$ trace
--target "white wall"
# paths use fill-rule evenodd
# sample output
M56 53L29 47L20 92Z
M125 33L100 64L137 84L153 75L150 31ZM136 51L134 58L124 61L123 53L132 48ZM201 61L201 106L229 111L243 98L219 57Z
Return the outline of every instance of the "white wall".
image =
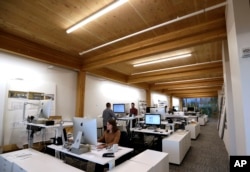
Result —
M232 87L232 92L234 111L235 120L231 118L227 120L233 121L234 120L236 148L235 152L231 152L236 155L250 155L250 128L249 124L250 118L249 111L250 113L250 108L249 104L250 100L250 81L249 77L250 69L250 58L242 58L242 54L241 52L243 48L250 47L250 24L249 20L250 16L249 0L240 0L242 1L234 0L228 0L228 7L226 15L227 25L228 44L230 64L231 77Z
M5 106L7 95L7 90L9 81L17 78L25 81L37 83L38 82L45 82L50 83L56 86L56 92L57 96L56 105L56 115L61 115L65 119L71 119L75 114L76 89L77 72L57 67L52 69L48 69L48 64L46 64L30 60L24 58L20 58L19 56L3 52L0 52L0 102L0 134L0 145L2 145L3 138L2 127L4 114L5 110Z
M156 107L154 106L159 104L159 102L163 102L163 101L167 103L166 105L169 107L168 98L167 96L156 92L152 92L151 95L151 105L148 106Z
M99 78L91 75L87 75L86 80L85 91L85 95L84 116L89 117L96 117L100 115L102 115L103 110L106 108L106 103L109 102L112 104L115 103L126 103L131 104L129 103L134 102L136 107L138 108L138 101L141 100L146 100L146 94L145 90L132 87L127 85L121 84L104 79Z
M10 54L5 52L0 52L0 122L0 145L2 145L2 126L4 113L4 109L7 96L7 87L9 80L19 78L25 81L36 82L41 82L41 81L49 83L56 85L56 115L60 115L66 120L71 120L72 117L75 116L76 96L77 80L77 72L57 67L51 68L53 69L48 69L49 64L42 63L35 61L26 59L21 57L17 55ZM86 78L85 93L84 116L89 117L96 117L102 114L103 111L106 107L106 102L115 103L129 103L134 102L138 109L138 100L146 100L146 91L142 89L132 87L128 85L118 83L96 77L88 74ZM158 93L152 93L152 102L160 100L167 100L167 97Z

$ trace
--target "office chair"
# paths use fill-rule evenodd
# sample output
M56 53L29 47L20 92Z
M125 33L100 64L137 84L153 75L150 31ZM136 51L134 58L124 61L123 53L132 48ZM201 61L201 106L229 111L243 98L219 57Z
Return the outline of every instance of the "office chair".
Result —
M130 147L130 140L127 132L125 131L121 131L120 139L118 144L120 145L118 146L129 147Z

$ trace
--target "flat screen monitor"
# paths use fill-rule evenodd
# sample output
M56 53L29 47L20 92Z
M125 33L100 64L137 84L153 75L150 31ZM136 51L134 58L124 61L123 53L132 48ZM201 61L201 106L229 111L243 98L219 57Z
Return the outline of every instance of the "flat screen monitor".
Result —
M150 109L150 113L153 114L160 114L161 115L161 119L164 120L165 120L166 115L165 108L164 107L160 107L156 108L157 107L151 107Z
M90 118L86 118L74 117L73 120L73 136L74 140L76 138L79 131L83 132L82 133L81 142L83 144L97 145L97 123L96 119Z
M195 108L193 107L187 107L187 111L189 111L194 112L195 110Z
M52 104L53 106L52 101L53 100L49 99L47 100L42 100L41 103L41 112L39 117L45 118L48 119L50 117L52 109Z
M159 114L145 114L145 124L148 125L152 125L156 126L161 125L161 115Z
M116 113L125 113L125 104L113 104L113 112Z

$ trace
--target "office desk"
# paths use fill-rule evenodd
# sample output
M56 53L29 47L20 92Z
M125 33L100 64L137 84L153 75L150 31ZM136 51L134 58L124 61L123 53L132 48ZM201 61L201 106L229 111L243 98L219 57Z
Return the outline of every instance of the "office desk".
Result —
M138 132L146 134L158 135L167 136L171 134L172 132L173 134L173 130L169 130L167 131L164 129L157 129L157 131L150 129L146 129L132 128L131 131L136 132Z
M175 129L175 124L181 124L181 122L175 121L177 122L170 123L166 120L162 120L164 121L161 121L161 125L165 125L167 128L167 126L171 126L171 128L170 129L174 131ZM145 124L145 121L139 121L140 124Z
M8 153L2 154L0 156L1 157L0 162L1 160L0 171L3 172L37 172L52 171L69 172L67 171L74 172L82 172L82 170L76 168L67 164L66 164L62 161L51 156L37 151L32 149L25 149L21 150Z
M135 161L131 160L128 160L126 161L114 168L108 171L111 172L130 172L134 171L141 172L154 172L151 170L151 166L147 165L148 164L139 163Z
M42 140L45 141L46 139L45 130L51 128L59 129L60 125L61 124L49 125L42 124L30 123L25 124L27 125L28 133L28 142L29 148L31 148L33 144L33 138L31 136L31 130L29 130L29 126L31 129L32 125L34 127L40 127L42 130ZM73 126L73 122L65 122L61 125L64 127L68 127ZM57 132L58 134L58 131Z
M125 121L130 122L130 128L132 128L132 120L136 119L139 120L141 118L143 118L143 116L139 115L131 117L118 117L117 120L121 120Z
M168 153L151 150L146 150L128 160L109 171L112 172L125 172L130 171L149 172L168 172L169 170L169 166Z
M63 148L62 146L54 145L49 145L48 147L55 150L57 152L65 153L66 154L82 159L96 163L102 165L109 164L109 169L112 169L115 165L115 160L133 151L133 149L131 148L123 147L119 146L118 149L118 151L114 153L115 157L102 157L103 153L111 152L106 149L97 150L94 145L93 147L92 145L91 151L79 155L71 152L67 149Z

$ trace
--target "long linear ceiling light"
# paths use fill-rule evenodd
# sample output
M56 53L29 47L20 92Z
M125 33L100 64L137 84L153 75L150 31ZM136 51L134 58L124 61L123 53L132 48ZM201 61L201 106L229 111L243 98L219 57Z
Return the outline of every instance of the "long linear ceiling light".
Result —
M168 57L156 60L145 62L140 63L132 65L135 67L143 66L157 63L168 61L182 58L189 57L193 54L187 53L189 54L185 54L174 56Z
M182 80L176 81L162 82L156 83L153 85L163 85L168 84L181 83L189 82L193 81L191 82L196 81L206 81L218 79L223 79L223 77L211 77L209 78L202 78L196 79Z
M67 32L68 34L78 29L88 23L109 12L114 9L120 6L129 0L115 0L117 1L113 3L105 8L104 8L101 10L88 17L66 30L66 34Z
M187 15L181 17L177 17L177 18L160 24L153 26L144 30L139 31L134 33L120 38L106 43L101 45L88 50L83 51L78 54L81 55L82 55L87 53L98 49L109 45L126 39L152 30L155 29L171 24L188 18L201 14L205 12L213 10L217 8L219 8L226 5L227 3L228 2L224 2L219 4L218 4L211 7L206 8L193 13L191 13Z
M222 84L220 85L215 85L201 86L196 86L190 87L192 86L188 87L175 88L167 89L168 90L177 90L190 89L203 88L207 88L220 87L222 86Z
M175 67L165 68L153 70L146 71L142 72L133 73L130 75L136 75L150 73L164 71L168 70L177 69L185 67L197 66L200 65L209 64L213 63L222 62L222 60L217 60L215 61L200 63L193 64L180 66Z

